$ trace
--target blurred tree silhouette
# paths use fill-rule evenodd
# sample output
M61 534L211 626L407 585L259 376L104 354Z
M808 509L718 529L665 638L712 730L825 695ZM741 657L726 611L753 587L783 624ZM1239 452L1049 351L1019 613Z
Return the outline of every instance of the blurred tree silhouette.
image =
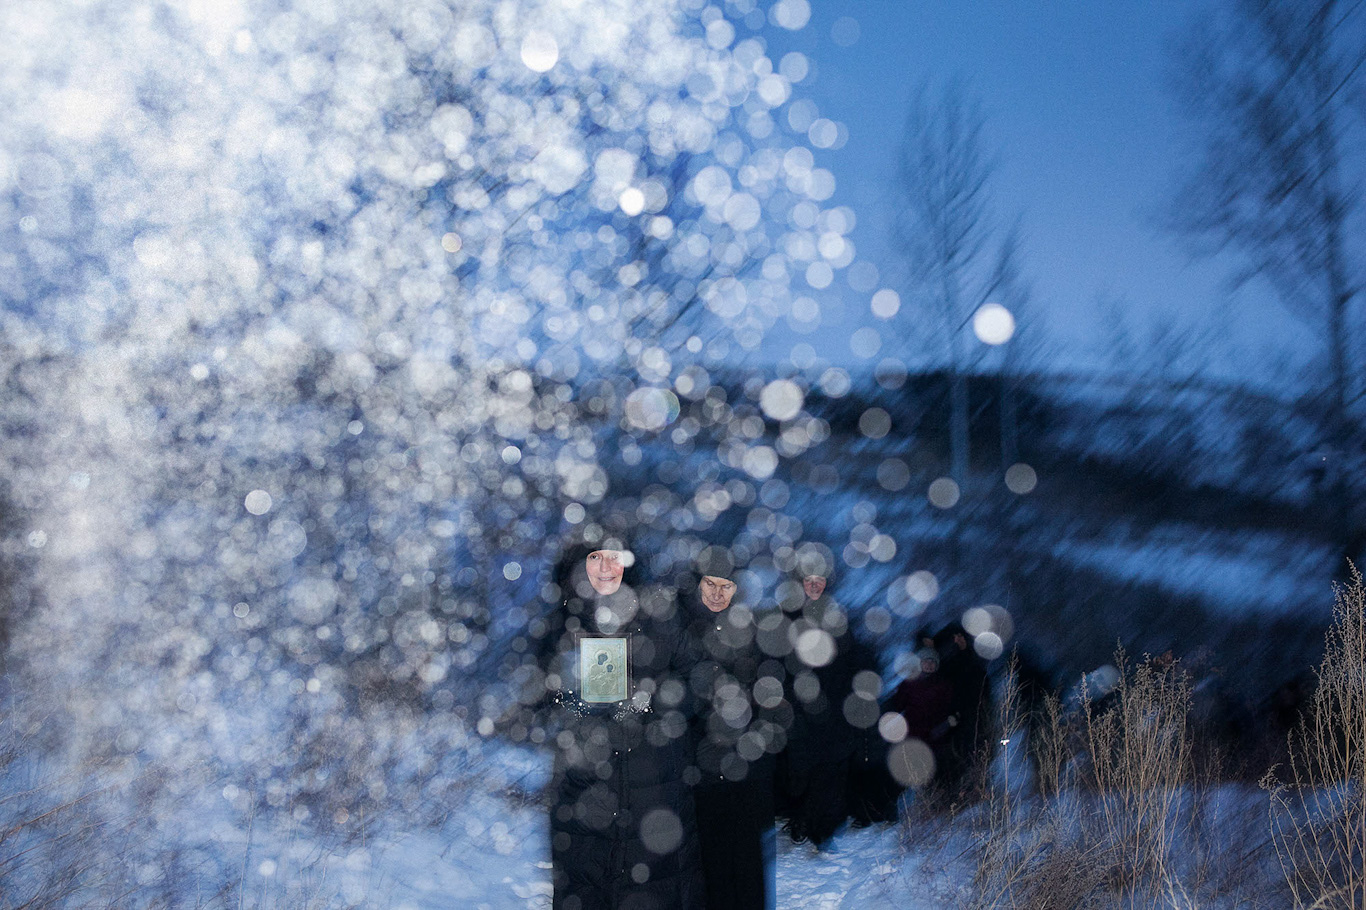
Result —
M1347 474L1340 461L1351 450L1349 417L1354 383L1349 341L1352 304L1358 292L1361 206L1354 155L1359 151L1362 112L1360 69L1366 58L1359 3L1346 4L1331 0L1232 0L1223 12L1200 22L1179 50L1179 98L1201 135L1197 152L1172 204L1171 228L1198 241L1201 254L1234 253L1242 263L1235 280L1265 279L1291 311L1323 334L1328 365L1322 438L1336 463L1324 485L1337 542L1347 548L1351 508Z
M964 88L956 82L937 90L927 83L919 86L912 97L899 152L898 173L902 203L897 216L897 239L907 271L907 287L913 305L924 305L936 318L946 354L950 383L950 474L961 487L967 479L970 448L967 374L969 353L964 333L977 308L1014 287L1023 295L1017 262L1020 241L1016 229L1002 231L990 208L987 188L996 166L983 135L985 119L978 104L966 96Z

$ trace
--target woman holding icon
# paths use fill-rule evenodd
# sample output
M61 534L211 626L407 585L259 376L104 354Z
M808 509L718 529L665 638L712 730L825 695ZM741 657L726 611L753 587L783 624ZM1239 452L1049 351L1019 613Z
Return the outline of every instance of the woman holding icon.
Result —
M547 705L547 738L555 747L550 818L555 910L618 908L637 910L690 910L701 905L693 806L684 773L688 765L685 707L689 699L681 671L686 655L672 599L663 591L638 587L636 558L623 539L604 536L566 548L546 593L553 606L544 618L533 623L541 672L531 695Z

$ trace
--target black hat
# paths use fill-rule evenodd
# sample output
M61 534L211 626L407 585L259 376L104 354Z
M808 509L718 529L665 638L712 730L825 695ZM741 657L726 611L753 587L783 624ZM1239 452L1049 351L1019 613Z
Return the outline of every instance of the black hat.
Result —
M829 581L833 580L835 565L834 555L826 545L813 542L804 542L796 548L793 573L799 580L809 576L819 576Z
M719 578L732 579L736 572L736 566L734 557L730 550L718 545L710 545L703 548L694 560L694 568L698 576L710 576Z

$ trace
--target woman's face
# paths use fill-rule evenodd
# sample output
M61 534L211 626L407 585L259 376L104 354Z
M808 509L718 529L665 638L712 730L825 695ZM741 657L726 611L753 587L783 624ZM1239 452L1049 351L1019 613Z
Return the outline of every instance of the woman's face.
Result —
M586 557L586 571L591 585L597 593L604 596L615 593L620 587L624 572L627 556L622 550L595 550Z
M704 605L712 612L718 613L728 608L731 602L737 587L735 583L727 579L715 576L703 576L699 584L699 592Z
M818 575L808 575L803 580L803 588L808 599L813 600L819 599L825 591L827 584L826 578Z

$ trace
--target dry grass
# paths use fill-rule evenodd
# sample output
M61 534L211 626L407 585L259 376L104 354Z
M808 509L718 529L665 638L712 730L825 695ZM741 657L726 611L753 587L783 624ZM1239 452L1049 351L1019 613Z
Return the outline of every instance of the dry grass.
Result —
M1150 659L1132 668L1121 650L1115 660L1119 675L1115 690L1107 695L1108 707L1099 709L1088 693L1084 693L1082 708L1083 728L1099 812L1090 819L1093 837L1104 852L1110 886L1123 896L1126 906L1143 906L1142 893L1156 890L1167 893L1175 883L1172 851L1186 819L1182 808L1193 782L1189 733L1187 726L1190 702L1190 678L1172 660Z
M1070 763L1065 757L1068 734L1057 698L1045 707L1046 723L1027 731L1012 664L999 704L999 725L1002 760L1000 777L987 776L982 782L984 799L974 819L977 848L972 886L971 908L1077 908L1086 906L1087 899L1101 884L1100 866L1083 839L1075 801L1069 798L1063 781ZM1031 736L1028 752L1045 757L1035 768L1035 792L1031 795L1025 781L1011 779L1012 759Z
M1318 670L1318 684L1312 704L1291 738L1284 780L1272 769L1262 781L1270 795L1270 825L1272 839L1295 909L1332 910L1366 908L1366 589L1360 571L1353 567L1350 581L1336 590L1333 623L1328 632L1325 653Z
M1035 783L1039 796L1045 799L1055 798L1061 795L1072 752L1068 745L1071 734L1068 720L1063 708L1061 698L1055 693L1048 693L1043 699L1041 715L1026 733L1030 755L1034 764ZM1013 701L1019 701L1013 671L1007 682L1007 687Z
M1047 699L1032 725L1021 715L1013 671L1007 676L999 706L1004 758L983 782L982 804L973 816L973 888L966 907L1041 910L1223 906L1276 906L1261 890L1265 841L1247 839L1257 828L1239 815L1239 805L1225 807L1216 800L1215 777L1195 773L1189 725L1190 685L1186 674L1171 659L1149 659L1132 666L1122 653L1117 654L1118 684L1102 698L1084 691L1078 708L1068 713L1057 696ZM1034 767L1027 776L1024 755Z

